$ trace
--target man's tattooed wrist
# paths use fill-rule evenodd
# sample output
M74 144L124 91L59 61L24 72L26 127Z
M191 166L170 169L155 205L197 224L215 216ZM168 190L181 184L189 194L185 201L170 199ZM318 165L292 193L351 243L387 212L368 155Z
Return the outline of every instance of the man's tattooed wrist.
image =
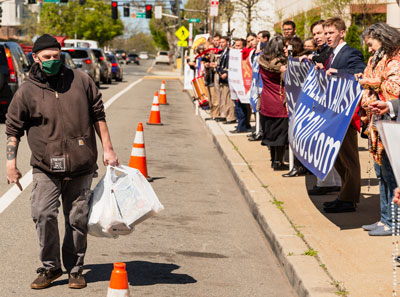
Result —
M15 137L11 137L7 139L6 154L7 160L13 160L16 158L19 142Z

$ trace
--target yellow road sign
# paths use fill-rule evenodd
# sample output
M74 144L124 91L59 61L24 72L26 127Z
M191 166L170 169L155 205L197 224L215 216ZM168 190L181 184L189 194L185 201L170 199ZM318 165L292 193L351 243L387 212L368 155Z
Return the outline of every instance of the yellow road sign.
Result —
M178 38L178 39L182 41L187 39L189 36L189 31L185 28L187 27L181 26L175 33L175 34Z
M182 47L187 47L188 46L188 42L185 40L181 41L183 40L177 42L177 46Z

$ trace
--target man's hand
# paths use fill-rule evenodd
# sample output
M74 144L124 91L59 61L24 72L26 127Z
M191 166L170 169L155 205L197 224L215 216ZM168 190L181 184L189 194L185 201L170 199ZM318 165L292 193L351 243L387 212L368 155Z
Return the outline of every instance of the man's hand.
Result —
M333 74L337 74L338 72L338 70L333 68L329 68L326 72L326 76L327 74L328 76Z
M400 206L400 189L397 187L394 192L393 202L399 206Z
M22 175L18 169L19 168L13 167L8 167L7 165L7 180L8 184L13 183L15 183L22 192L23 190L23 189L19 181L19 180L22 176Z
M354 74L356 80L358 81L363 78L363 73L358 73Z
M109 150L104 151L103 158L103 162L106 167L108 165L113 166L117 166L119 165L119 161L117 156L113 149Z
M222 74L221 77L220 75L221 79L226 79L227 77L227 73Z
M389 105L386 103L388 102L380 101L381 100L370 103L368 107L369 107L372 113L378 115L382 115L389 112L390 110Z
M321 63L316 63L315 65L315 69L318 70L319 69L323 69L321 70L325 69L323 64Z
M302 62L304 61L302 60L305 60L310 59L305 55L301 55L303 56L299 57L299 61Z
M283 73L287 70L287 66L286 65L282 65L280 68L280 72Z
M210 67L216 68L217 66L218 65L214 62L210 62Z

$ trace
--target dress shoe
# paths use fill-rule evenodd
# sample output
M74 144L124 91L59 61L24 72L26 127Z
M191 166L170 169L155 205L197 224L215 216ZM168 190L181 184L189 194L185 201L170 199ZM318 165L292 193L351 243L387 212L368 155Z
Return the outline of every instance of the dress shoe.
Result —
M363 225L362 228L366 231L370 231L375 230L378 226L382 226L377 224L381 222L379 221L377 222L376 222L372 224L367 225Z
M337 197L335 200L331 201L324 202L323 205L325 207L332 207L332 206L336 205L336 204L339 200Z
M356 210L355 204L352 202L337 200L335 204L329 207L325 207L324 210L327 213L338 213L351 212L355 212Z
M218 122L222 122L226 121L226 118L215 118L215 121Z
M259 134L252 136L251 135L248 139L248 141L260 141L262 140L262 136L259 132Z
M274 162L273 162L272 166L275 172L276 171L282 171L287 170L289 169L288 165L287 165L282 162L276 161Z
M340 191L340 187L337 186L323 187L314 186L313 189L309 190L308 189L308 194L311 195L324 195L331 192L336 192Z
M242 131L234 130L232 130L228 132L231 132L229 133L236 134L247 133L250 131L246 130Z
M233 120L229 121L224 121L223 124L233 124L237 122L236 120Z
M294 166L291 171L287 173L282 175L284 177L293 177L305 175L307 172L306 168L302 166L297 167L295 166Z
M381 225L383 226L379 226L375 229L368 232L369 235L372 236L391 236L392 234L392 229L385 225Z

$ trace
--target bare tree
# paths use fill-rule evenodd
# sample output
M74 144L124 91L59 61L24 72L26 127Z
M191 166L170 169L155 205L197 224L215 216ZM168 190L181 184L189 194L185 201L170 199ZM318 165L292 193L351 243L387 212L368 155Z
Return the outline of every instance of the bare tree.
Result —
M251 24L254 20L258 19L258 15L255 9L255 7L259 2L259 0L237 0L234 2L235 10L238 12L244 17L246 24L246 30L248 33L252 32L251 28Z
M220 17L221 21L226 22L227 22L228 30L228 32L231 32L231 21L233 16L235 12L235 7L232 1L230 0L225 0L220 2L220 12L221 10Z

